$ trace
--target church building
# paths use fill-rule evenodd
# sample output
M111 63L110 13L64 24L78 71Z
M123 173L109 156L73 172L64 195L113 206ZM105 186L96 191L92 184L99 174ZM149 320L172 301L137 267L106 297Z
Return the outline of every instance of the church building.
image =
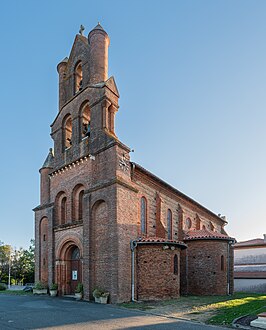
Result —
M91 300L94 288L100 288L110 293L109 301L113 303L135 300L165 299L176 298L183 294L206 295L221 295L233 293L233 260L232 245L234 240L225 233L226 218L216 214L168 184L141 166L130 160L130 148L121 142L116 134L115 121L119 106L119 94L114 77L108 77L108 50L110 38L99 23L86 37L81 29L80 34L76 35L70 54L57 67L59 78L59 109L56 117L51 125L51 135L54 144L40 170L40 205L35 208L36 265L35 270L35 280L50 284L55 281L58 285L60 295L73 294L78 283L82 283L84 287L84 300Z

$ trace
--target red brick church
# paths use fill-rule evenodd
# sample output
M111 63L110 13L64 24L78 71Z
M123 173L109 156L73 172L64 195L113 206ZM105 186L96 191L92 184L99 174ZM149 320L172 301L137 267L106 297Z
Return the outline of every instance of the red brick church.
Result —
M69 56L57 65L59 77L59 111L51 126L51 134L54 144L40 170L41 183L40 205L35 208L36 263L35 280L49 283L56 282L59 286L59 293L63 295L73 293L78 282L82 282L84 286L84 299L91 300L93 291L97 286L110 293L110 302L138 300L175 298L182 294L208 295L230 294L233 290L233 263L232 244L234 240L224 232L225 218L217 215L151 173L139 165L130 161L130 148L121 142L115 133L115 120L119 107L119 94L114 77L108 77L108 55L109 37L99 23L89 34L88 38L82 35L82 30L76 37Z

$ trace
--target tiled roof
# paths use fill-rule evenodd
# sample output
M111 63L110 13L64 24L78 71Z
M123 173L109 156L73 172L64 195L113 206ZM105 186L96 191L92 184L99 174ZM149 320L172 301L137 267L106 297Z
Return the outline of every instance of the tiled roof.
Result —
M155 237L140 237L135 241L138 243L149 243L168 244L179 245L185 248L186 246L186 244L184 242L173 240L163 238Z
M200 230L191 230L185 233L184 237L184 241L188 240L207 239L211 239L228 240L234 240L234 239L226 235L217 232L211 231L206 230L208 229L204 229Z
M263 240L265 239L261 239L257 238L255 239L249 240L236 243L235 246L236 247L252 246L265 245L266 247L266 241Z
M53 150L51 147L49 150L49 153L42 167L42 169L45 168L53 168L53 162L54 158L53 154Z
M90 33L95 30L100 30L106 33L107 34L103 27L101 26L99 22L98 23L90 32Z

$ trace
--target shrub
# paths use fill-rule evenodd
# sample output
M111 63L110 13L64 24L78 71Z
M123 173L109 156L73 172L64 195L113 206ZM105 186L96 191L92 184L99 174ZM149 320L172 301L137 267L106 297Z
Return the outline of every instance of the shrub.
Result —
M35 282L34 289L40 290L45 289L47 289L47 284L46 283L38 282L36 284Z
M77 293L83 293L83 284L82 283L78 283L76 288L75 291Z
M98 288L95 288L93 291L93 297L96 298L100 298L104 292L104 291Z
M56 283L52 283L50 286L50 290L57 290L58 288L58 284Z
M101 297L103 297L108 298L109 296L109 292L105 292L103 293L102 293Z
M0 283L0 291L3 291L7 289L6 285L2 283Z

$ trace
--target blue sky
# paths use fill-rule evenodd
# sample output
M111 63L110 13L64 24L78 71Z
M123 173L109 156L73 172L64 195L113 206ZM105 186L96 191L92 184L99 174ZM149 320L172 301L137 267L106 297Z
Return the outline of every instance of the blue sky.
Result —
M266 193L266 158L265 153L266 89L266 2L255 0L219 0L111 1L53 1L11 0L1 2L0 19L0 34L1 38L0 55L1 70L0 91L1 126L0 134L1 142L1 189L0 240L16 247L28 247L30 239L34 236L34 224L32 208L39 204L39 170L52 144L49 127L58 111L58 79L56 66L69 52L80 25L84 24L86 36L99 20L111 38L109 52L109 76L114 75L120 92L120 107L116 121L117 136L134 150L132 159L214 212L226 215L229 223L226 229L230 235L242 240L260 237L265 233Z

